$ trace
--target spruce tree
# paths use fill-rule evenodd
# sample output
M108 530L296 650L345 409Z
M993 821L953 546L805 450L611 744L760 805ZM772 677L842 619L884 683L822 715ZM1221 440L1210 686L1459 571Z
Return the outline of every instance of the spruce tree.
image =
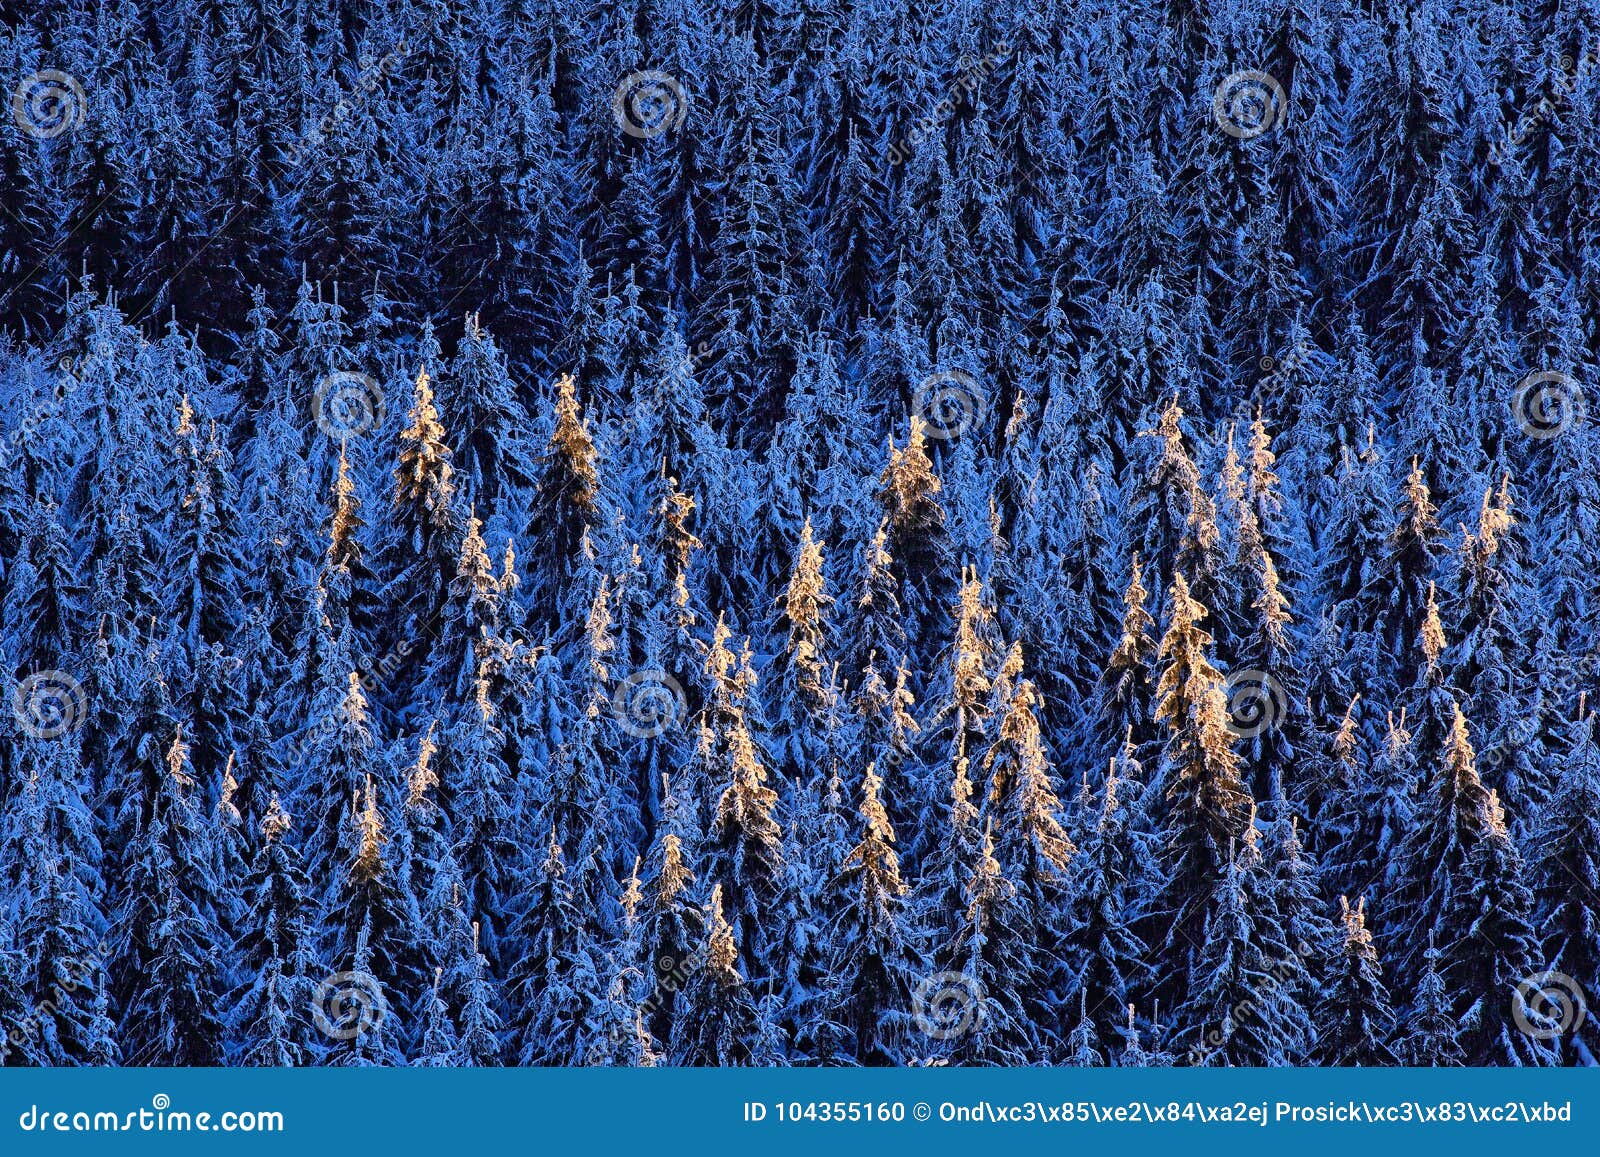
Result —
M1101 675L1097 708L1103 741L1117 744L1129 736L1141 751L1154 740L1153 717L1153 661L1158 647L1153 633L1157 623L1145 608L1147 592L1143 584L1139 555L1135 551L1130 562L1130 576L1124 599L1125 611L1119 640Z
M1440 912L1439 927L1454 938L1443 950L1444 979L1460 1010L1458 1040L1467 1066L1553 1065L1556 1055L1540 1036L1527 1031L1507 997L1535 973L1540 952L1534 924L1534 901L1520 855L1508 831L1505 816L1496 794L1491 791L1482 805L1481 833L1464 865L1463 886L1449 896L1447 906Z
M233 1064L297 1068L314 1060L320 1040L314 1033L311 1018L316 967L313 908L299 854L291 839L292 821L275 794L270 798L259 828L259 842L243 884L245 915L239 942L239 984L230 998L226 1020Z
M1427 949L1423 953L1424 964L1409 1014L1404 1021L1406 1029L1396 1052L1403 1064L1419 1067L1443 1067L1463 1064L1463 1053L1458 1041L1459 1025L1452 1005L1454 1000L1438 967L1442 954L1430 936Z
M1067 891L1075 848L1062 823L1062 809L1041 740L1039 722L1033 711L1040 700L1031 682L1020 682L1001 719L997 741L985 756L983 768L990 784L983 812L997 834L996 855L1017 890L1033 939L1044 944L1059 941L1065 926Z
M828 933L833 946L828 967L828 990L824 999L829 1015L847 1035L847 1054L864 1064L886 1064L902 1060L912 1027L906 1015L912 989L927 967L919 946L895 847L895 834L879 794L883 784L869 763L864 778L860 813L864 822L862 837L846 858L835 886L851 898Z
M1070 929L1067 955L1072 987L1093 1003L1085 1008L1087 1019L1096 1027L1102 1040L1110 1039L1122 1029L1122 1015L1134 993L1145 989L1148 950L1135 929L1141 898L1159 885L1154 838L1132 826L1122 792L1140 785L1121 778L1114 759L1098 794L1083 797L1085 828L1080 849L1072 862ZM1123 769L1136 769L1138 764L1125 757Z
M905 446L897 447L890 439L888 463L880 477L877 499L883 514L887 531L887 552L899 584L898 600L917 629L915 637L926 635L947 603L947 593L953 584L951 551L946 524L946 512L940 496L943 486L928 457L925 423L913 414Z
M1331 963L1330 985L1317 1011L1317 1056L1319 1063L1340 1066L1377 1066L1397 1063L1391 1046L1396 1020L1382 976L1376 949L1366 923L1364 903L1360 901L1352 908L1346 897L1341 895L1339 917L1340 946Z
M393 838L388 832L377 788L370 777L354 795L344 825L351 833L334 903L324 923L333 934L329 957L334 965L333 975L323 984L332 988L321 999L331 999L343 985L355 993L360 1017L350 1025L328 1018L335 1026L334 1064L396 1063L403 1034L402 1011L414 1008L423 988L423 949L425 935L415 898L406 890L389 851Z
M1165 885L1157 902L1158 949L1176 972L1187 972L1204 941L1205 910L1233 855L1233 849L1253 822L1253 801L1240 776L1240 766L1227 725L1227 711L1221 676L1206 654L1213 638L1199 625L1207 610L1190 595L1187 581L1178 574L1169 593L1171 617L1156 659L1161 668L1155 719L1166 724L1167 734L1155 786L1166 797L1165 852Z
M1035 942L1018 899L1017 888L1006 877L996 857L992 834L986 830L965 886L965 903L953 938L940 956L948 971L932 976L920 986L925 1006L919 1013L918 1028L943 1046L934 1046L957 1064L1019 1065L1043 1061L1052 1029L1033 1021L1029 1013L1050 970L1051 947Z
M550 619L556 613L555 599L572 577L579 545L587 529L598 521L596 452L577 399L575 380L567 374L556 383L555 422L547 448L540 460L531 523L531 534L546 547L539 556L538 573L543 599L536 611Z
M663 817L647 857L639 917L644 965L647 969L646 990L647 1012L646 1027L655 1039L670 1046L677 1040L676 1011L685 980L693 971L692 957L705 946L701 909L692 900L697 880L686 857L683 810L667 784L661 789L664 801Z
M400 433L398 462L395 469L391 517L395 537L391 540L392 576L389 596L398 606L393 618L401 637L412 637L434 622L448 575L453 575L459 549L459 522L452 458L435 400L428 366L418 371L405 429Z
M122 995L122 1051L128 1062L182 1065L220 1064L223 1054L223 1029L218 1010L224 963L218 909L223 884L218 879L215 837L198 801L186 744L179 734L166 751L165 766L148 825L134 845L128 884L129 905L119 924L124 930L116 975Z
M701 967L692 977L683 996L672 1059L679 1065L742 1067L755 1063L754 1045L758 1013L748 985L740 970L740 950L735 941L733 927L722 915L722 885L714 885L704 915L706 938Z
M1537 862L1539 928L1545 933L1542 958L1549 969L1576 978L1600 975L1600 841L1600 751L1592 710L1567 729L1566 765L1539 839ZM1594 1026L1574 1024L1574 1036L1561 1041L1564 1063L1586 1050L1590 1056L1600 1056Z
M1490 815L1490 794L1477 775L1475 756L1464 715L1456 707L1443 751L1423 784L1417 812L1389 863L1383 940L1385 958L1395 960L1397 977L1414 978L1424 935L1435 930L1446 953L1469 929L1448 922L1452 915L1464 915L1457 898L1471 898L1472 879L1467 866L1478 844L1484 839Z
M508 1026L507 1059L516 1064L569 1064L578 1061L578 1039L587 1011L587 981L598 981L598 974L593 975L585 939L585 923L568 880L563 850L552 835L546 846L542 864L536 867L515 926L515 939L521 953L508 973L507 992L515 1012Z

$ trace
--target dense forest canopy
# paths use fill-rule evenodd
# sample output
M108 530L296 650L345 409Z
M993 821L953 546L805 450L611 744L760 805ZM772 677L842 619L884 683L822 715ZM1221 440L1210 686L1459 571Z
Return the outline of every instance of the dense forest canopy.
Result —
M1594 0L1183 2L1176 0L59 0L0 12L0 699L0 1048L8 1065L1593 1064L1600 1051L1600 740L1593 721L1600 563L1600 5Z

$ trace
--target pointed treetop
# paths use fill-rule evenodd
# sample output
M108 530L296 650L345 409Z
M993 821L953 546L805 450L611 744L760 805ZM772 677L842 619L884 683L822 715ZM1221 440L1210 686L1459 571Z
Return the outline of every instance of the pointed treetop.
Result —
M173 740L168 749L166 756L166 762L169 775L181 793L194 786L194 780L189 770L189 747L183 740L181 724L175 731Z
M521 583L516 568L516 555L513 537L508 537L503 558L500 585L502 595L510 597Z
M1473 801L1484 799L1484 789L1476 768L1476 755L1470 740L1466 718L1459 705L1452 701L1452 719L1445 743L1443 758L1447 785L1454 796L1464 806L1471 806Z
M1279 480L1273 469L1276 463L1276 457L1271 448L1271 440L1259 409L1251 424L1250 448L1248 478L1248 490L1250 499L1259 509L1263 502L1275 500L1275 489Z
M346 452L345 441L341 438L336 477L332 485L334 509L330 525L326 562L331 567L347 567L353 558L357 557L359 548L354 537L362 525L358 512L360 504Z
M437 721L430 721L427 731L420 739L417 759L407 779L408 806L420 807L429 801L431 791L440 784L437 774L432 767L432 758L439 748L434 738Z
M1222 491L1225 498L1237 508L1244 506L1247 497L1245 483L1245 474L1235 444L1235 425L1230 423L1227 436L1223 467L1221 473Z
M1406 719L1407 709L1402 708L1397 721L1395 714L1392 710L1387 713L1387 726L1385 740L1386 753L1393 759L1398 759L1405 749L1409 747L1412 737L1410 732L1406 727Z
M1405 506L1405 517L1402 527L1402 533L1407 533L1412 537L1426 541L1431 540L1437 528L1435 521L1436 508L1432 502L1429 490L1417 457L1413 457L1410 471L1404 484Z
M890 522L897 532L906 530L927 516L929 505L942 489L942 482L934 472L926 450L925 424L919 416L912 414L908 443L902 448L896 448L891 433L889 445L890 458L880 478L880 493ZM942 524L943 512L941 508L936 517Z
M1435 584L1429 581L1425 615L1420 634L1422 649L1427 670L1431 672L1435 670L1446 646L1446 639L1436 599Z
M1142 610L1149 593L1142 582L1142 565L1138 550L1131 552L1129 582L1125 590L1123 602L1130 614L1136 609Z
M612 616L611 605L611 577L603 574L596 586L585 622L585 640L588 664L597 688L605 684L610 676L603 659L615 649L615 642L611 634Z
M1509 473L1503 477L1498 491L1492 486L1486 488L1480 511L1477 538L1486 554L1493 554L1498 548L1501 539L1514 525L1513 501L1509 488Z
M793 630L813 628L819 623L822 610L834 601L827 595L823 572L823 543L815 539L809 516L804 521L789 584L783 601Z
M1342 894L1339 898L1340 909L1339 921L1344 933L1345 950L1348 955L1365 955L1370 949L1372 938L1366 926L1366 918L1364 909L1365 897L1359 897L1355 908L1351 907L1346 896Z
M889 526L887 516L881 519L868 544L865 555L868 574L888 573L893 565L893 560L888 545ZM870 598L873 585L869 580L865 585L860 601L864 605Z
M420 368L414 384L412 407L408 414L410 425L402 436L414 440L442 440L444 432L435 401L431 378L425 365Z
M383 820L378 804L377 793L369 773L365 783L364 804L354 819L360 833L360 845L351 874L358 881L371 881L379 879L384 873L383 848L387 841Z
M981 844L967 888L968 904L966 917L968 925L977 925L990 917L991 913L985 909L997 897L1008 897L1015 894L1015 886L1006 878L996 857L991 820L985 822Z
M552 824L544 862L541 867L544 876L548 881L559 882L565 874L563 850Z
M1344 763L1353 759L1359 742L1359 735L1355 715L1361 696L1358 692L1351 698L1332 743L1334 758Z
M559 461L563 475L562 484L566 500L581 512L593 508L598 490L598 478L595 471L596 452L577 398L575 378L569 373L562 376L556 383L555 422L546 456L546 461Z
M273 791L260 824L260 830L263 838L269 846L285 835L292 827L292 817L282 806L277 792Z
M859 812L866 822L869 835L873 835L890 844L894 843L895 835L881 799L882 781L876 770L876 764L874 760L868 764L864 777L863 788L863 801Z
M1122 780L1118 770L1119 764L1125 766L1133 757L1134 749L1129 728L1129 737L1125 740L1121 758L1114 754L1108 760L1108 766L1102 794L1100 823L1102 827L1106 826L1121 806L1119 790ZM1085 795L1089 794L1088 773L1086 769L1084 788Z
M1507 828L1505 812L1497 790L1491 789L1485 802L1483 819L1486 836L1504 838L1507 834Z
M657 512L662 521L667 554L673 565L675 574L680 576L688 570L694 552L705 545L689 528L696 509L696 502L692 495L679 490L677 479L668 474L664 461L661 472L663 483L663 495L657 508Z
M631 930L636 926L638 909L643 898L643 893L639 874L641 861L641 857L636 855L621 897L621 904L623 909L625 928Z
M1020 639L1013 642L1007 651L994 682L994 689L997 700L1003 703L1010 703L1013 698L1012 690L1024 669L1023 645Z
M226 760L219 794L218 813L220 819L227 823L237 823L242 821L242 816L235 802L235 798L240 786L234 774L235 754L230 752Z
M740 984L744 981L738 969L739 956L733 929L724 914L723 895L723 885L719 883L713 887L707 907L708 948L706 966L724 987Z
M1119 641L1107 665L1107 680L1113 682L1122 678L1125 672L1143 667L1157 648L1152 633L1157 623L1145 607L1148 593L1142 582L1142 568L1138 552L1134 551L1131 556L1129 581L1123 596L1125 609Z
M1261 592L1251 606L1261 612L1264 621L1281 626L1293 622L1287 597L1282 593L1279 572L1269 552L1262 548L1259 554Z
M348 673L346 692L341 703L341 717L347 725L357 727L363 726L368 721L367 701L359 673L353 670Z
M395 502L397 506L419 507L436 524L442 525L449 517L450 501L454 493L453 469L450 463L451 452L445 440L445 431L435 402L429 375L425 367L419 371L413 393L413 404L408 413L408 425L400 435L400 459L395 471Z
M992 775L989 802L1005 818L1006 836L1026 839L1047 870L1063 871L1077 850L1059 821L1060 803L1051 780L1050 767L1043 748L1039 722L1033 710L1041 700L1033 683L1024 679L1017 687L1002 718L999 738L984 760L985 771Z
M476 502L470 506L457 569L458 576L470 580L481 589L495 586L493 568L482 533L483 523L476 515Z

